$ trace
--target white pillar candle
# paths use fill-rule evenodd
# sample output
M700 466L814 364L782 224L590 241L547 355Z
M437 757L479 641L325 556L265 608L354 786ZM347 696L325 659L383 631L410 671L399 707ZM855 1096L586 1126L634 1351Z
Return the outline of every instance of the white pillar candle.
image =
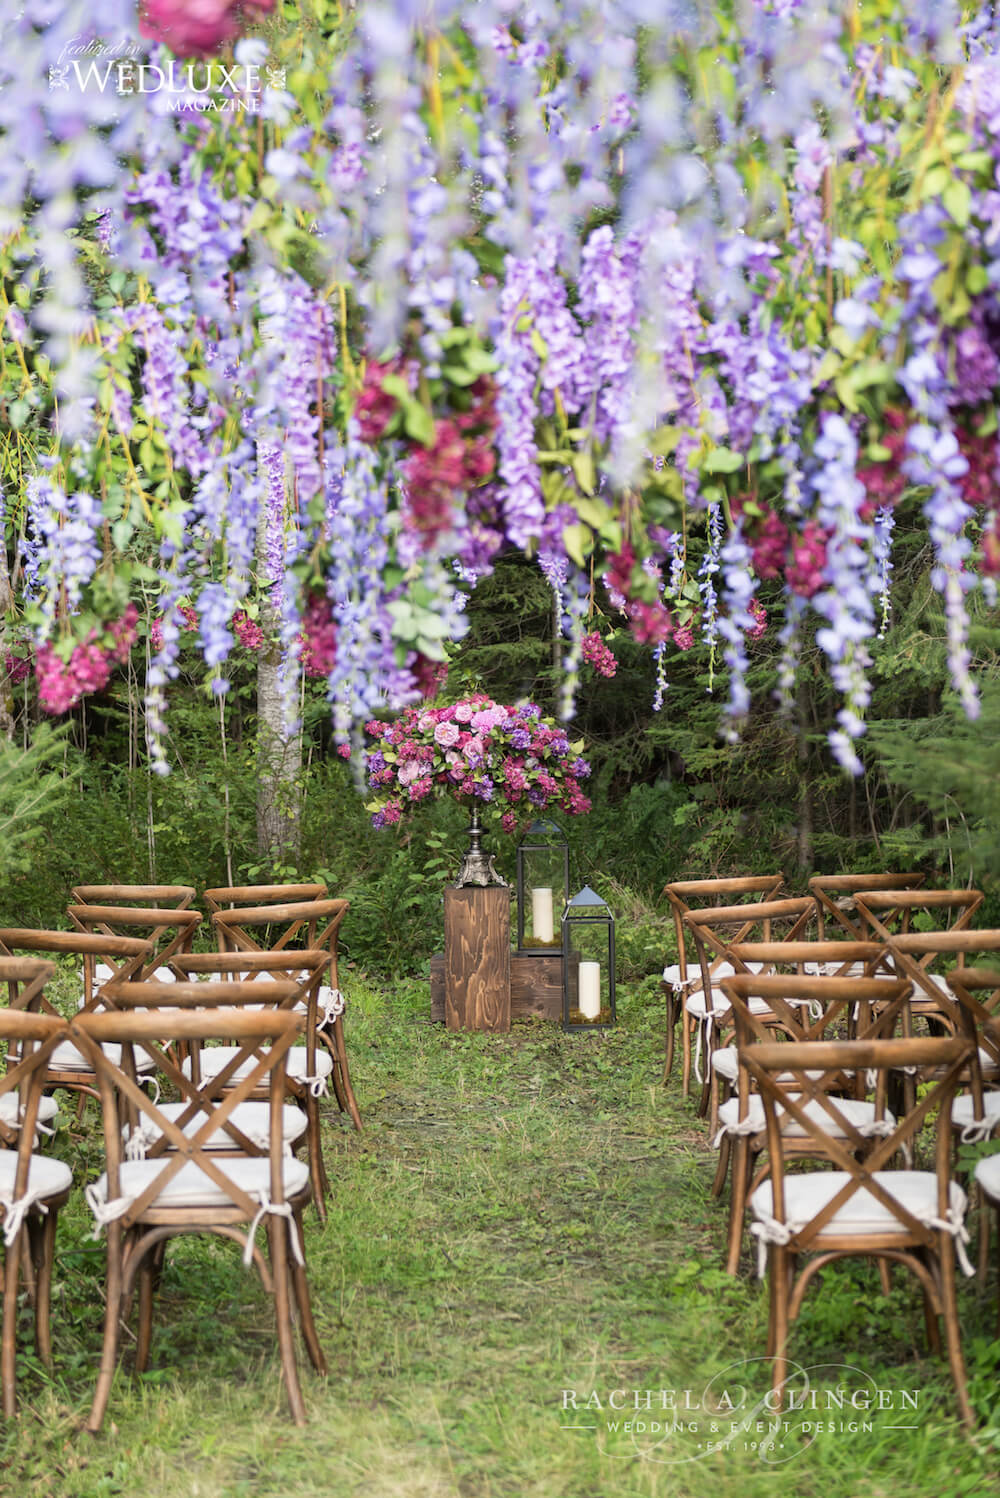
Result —
M554 940L553 895L552 888L536 888L531 890L532 898L532 934L535 942L548 944Z
M601 1008L601 975L600 964L595 961L581 961L579 965L579 1009L585 1019L594 1020L598 1018Z

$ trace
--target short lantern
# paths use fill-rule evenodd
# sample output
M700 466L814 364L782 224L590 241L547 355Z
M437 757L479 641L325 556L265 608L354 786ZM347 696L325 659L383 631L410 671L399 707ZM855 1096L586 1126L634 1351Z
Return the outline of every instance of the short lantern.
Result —
M563 951L564 957L563 1026L565 1030L597 1029L613 1025L616 1020L615 961L615 933L614 918L608 905L587 885L568 902L562 920Z
M569 850L566 836L558 825L546 818L532 822L518 846L516 854L517 952L522 955L558 952L561 948L560 920L569 896Z

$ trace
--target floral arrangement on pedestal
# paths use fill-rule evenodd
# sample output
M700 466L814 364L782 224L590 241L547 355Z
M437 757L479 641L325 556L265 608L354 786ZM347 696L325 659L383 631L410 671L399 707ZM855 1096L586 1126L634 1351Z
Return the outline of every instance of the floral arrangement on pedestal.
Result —
M364 757L368 783L376 798L366 804L376 829L397 823L413 806L432 796L450 796L476 811L487 808L500 813L500 826L513 834L520 816L558 809L569 816L585 813L592 808L579 783L590 774L590 764L582 757L583 741L572 742L563 728L542 715L538 705L502 706L484 694L476 694L447 706L410 708L392 723L368 722L365 730L377 741Z

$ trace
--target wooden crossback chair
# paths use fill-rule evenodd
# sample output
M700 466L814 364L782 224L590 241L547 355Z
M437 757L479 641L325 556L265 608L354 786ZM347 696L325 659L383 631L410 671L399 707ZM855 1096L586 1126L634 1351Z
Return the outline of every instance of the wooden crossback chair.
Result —
M689 911L682 920L694 942L701 972L704 1015L701 1022L704 1038L705 1064L701 1111L709 1113L711 1133L717 1130L720 1080L729 1087L736 1082L736 1049L723 1043L729 1022L729 1004L720 987L718 976L713 983L713 963L720 959L728 964L734 975L751 972L748 962L734 956L732 948L747 941L755 931L764 942L791 943L802 939L815 918L815 903L808 896ZM759 1013L766 1013L766 1005L754 1000Z
M5 1249L2 1330L0 1334L0 1376L3 1415L10 1418L16 1414L16 1335L19 1306L19 1281L26 1242L31 1270L29 1288L34 1304L35 1348L42 1364L52 1366L50 1326L51 1283L58 1212L67 1200L72 1184L72 1172L64 1162L35 1153L36 1132L41 1118L43 1078L52 1053L67 1034L67 1022L59 1016L40 1011L44 986L57 972L53 963L6 957L0 959L0 981L11 990L11 1007L0 1008L0 1039L7 1044L6 1069L0 1077L0 1105L11 1099L14 1121L14 1147L0 1150L0 1209Z
M107 1169L85 1192L98 1226L107 1230L107 1296L100 1374L87 1427L96 1433L103 1421L117 1360L120 1320L127 1314L135 1286L139 1292L138 1368L145 1368L150 1351L153 1295L163 1248L171 1237L200 1231L240 1242L246 1263L255 1262L266 1291L273 1296L284 1381L294 1422L305 1424L305 1409L297 1372L292 1327L294 1304L310 1360L319 1372L327 1371L312 1317L303 1248L302 1213L310 1197L309 1167L285 1151L281 1116L285 1100L285 1064L290 1048L307 1023L303 1015L274 1006L274 996L291 999L294 985L259 981L224 985L184 984L177 987L202 989L197 1007L176 1006L139 1012L111 1011L81 1015L69 1023L75 1041L90 1057L100 1081ZM195 1045L214 1037L231 1043L253 1058L244 1075L221 1095L212 1080L200 1085L177 1069L168 1052L171 1044ZM241 1150L210 1148L215 1134L232 1131L232 1114L260 1088L266 1088L271 1120L264 1149L244 1136ZM136 1051L140 1049L181 1092L198 1122L193 1131L165 1113L137 1084ZM141 1117L150 1119L158 1140L144 1160L124 1159L123 1134L131 1135ZM254 1238L260 1221L266 1221L270 1268ZM121 1047L121 1061L108 1060L107 1043ZM142 983L119 999L142 1001ZM241 1006L262 1003L264 1008L251 1012ZM216 988L216 1004L203 991Z
M82 990L80 1006L83 1011L94 1010L104 1002L103 985L97 975L98 966L104 966L119 981L131 981L150 959L153 949L148 941L98 932L39 930L28 928L1 928L0 933L0 954L60 955L82 957ZM81 1108L86 1096L97 1097L96 1076L86 1060L69 1038L65 1038L49 1053L43 1084L47 1090L61 1088L78 1094ZM62 1017L43 993L40 1008L51 1015Z
M980 1138L987 1137L1000 1121L1000 1116L990 1104L999 1094L984 1091L980 1064L984 1050L992 1056L1000 1055L1000 1022L994 1001L1000 990L1000 970L982 969L965 969L955 987L960 1008L962 1028L972 1053L971 1066L973 1081L974 1118L981 1123ZM996 1236L1000 1260L1000 1154L994 1153L979 1159L974 1167L974 1180L981 1194L994 1208ZM984 1209L980 1215L980 1268L984 1272L988 1247L987 1216ZM997 1337L1000 1337L1000 1263L998 1265ZM984 1005L975 995L986 990L991 996Z
M969 1090L955 1099L952 1111L952 1122L963 1143L973 1143L989 1138L1000 1124L1000 1036L997 1031L997 1020L1000 1015L1000 969L961 967L944 974L944 980L958 1002L959 1022L970 1041L977 1037L974 1065L970 1067Z
M197 894L194 886L177 884L169 885L116 884L96 885L75 885L71 890L72 902L83 905L109 905L113 906L134 905L180 910L189 909Z
M324 883L314 882L243 886L215 887L205 890L205 901L209 914L213 915L220 911L272 904L284 904L315 900L324 900L328 898L328 888Z
M799 974L744 975L723 979L722 989L731 1006L738 1054L749 1044L785 1039L807 1045L851 1034L867 1040L890 1034L910 992L910 983L866 977ZM763 1099L752 1089L748 1071L739 1067L736 1092L719 1107L719 1130L712 1143L720 1148L720 1161L712 1193L720 1194L731 1153L732 1175L726 1269L731 1275L738 1272L747 1198L770 1173ZM864 1095L864 1079L853 1074L828 1074L823 1090L840 1094L834 1112L818 1103L807 1103L807 1111L824 1127L841 1137L840 1113L850 1120L852 1147L864 1154L896 1122L890 1113L881 1113ZM799 964L827 964L831 947L855 949L844 965L878 959L878 944L816 942L789 944L799 949ZM815 1143L793 1120L785 1120L785 1157L816 1156ZM767 1004L763 1017L750 1008L754 998ZM778 1085L788 1085L795 1092L787 1078L778 1078ZM771 947L758 944L765 956Z
M224 1004L230 990L239 991L240 982L254 981L260 994L269 994L269 982L278 982L272 1002L289 1011L296 1011L305 1019L304 1044L289 1051L285 1067L285 1088L303 1117L315 1206L321 1221L326 1219L325 1199L329 1189L322 1151L318 1100L334 1066L328 1051L318 1046L317 1004L321 981L330 961L327 950L317 948L286 951L223 952L179 955L171 961L180 982L201 994L206 1003L206 988L213 994L211 1003ZM209 1047L190 1050L181 1062L184 1072L218 1095L241 1080L255 1058L249 1047ZM166 1003L172 1003L177 986L164 985ZM288 1138L299 1137L286 1114L285 1131Z
M200 913L185 906L88 904L70 904L67 913L75 928L81 931L100 932L109 935L131 935L150 942L152 946L151 954L137 976L143 980L154 977L169 981L171 976L168 966L170 958L177 953L190 951L196 931L203 919ZM115 975L101 973L100 977L106 979Z
M758 1043L742 1048L741 1059L763 1100L772 1174L751 1193L752 1231L760 1242L762 1274L766 1253L771 1295L767 1355L772 1361L772 1409L780 1412L788 1368L788 1333L815 1273L845 1256L861 1256L903 1265L916 1275L923 1290L928 1337L933 1350L940 1351L939 1316L943 1324L960 1419L970 1429L975 1423L967 1392L956 1301L955 1256L971 1274L964 1250L965 1197L950 1172L950 1111L957 1080L968 1062L969 1045L962 1037L938 1039L823 1041L807 1043ZM905 1116L860 1159L854 1150L854 1125L825 1085L828 1075L875 1073L877 1098L883 1106L888 1069L902 1065L938 1069L942 1074ZM796 1123L833 1169L797 1175L786 1171L788 1121ZM937 1109L935 1171L890 1169L893 1157L909 1148ZM840 1137L809 1108L812 1102L829 1117L840 1110ZM789 1095L789 1076L799 1096ZM800 1270L800 1258L812 1256Z
M918 872L910 873L815 875L808 880L808 889L817 902L817 935L822 940L826 934L826 917L830 916L848 938L854 940L865 940L867 934L864 920L857 914L856 895L867 891L906 890L918 889L924 884L925 875Z
M212 911L212 921L220 951L294 953L300 946L313 950L321 948L327 952L327 980L317 992L317 1033L332 1061L331 1081L340 1110L348 1112L357 1131L363 1126L350 1077L343 1022L345 1002L339 986L338 961L338 934L350 903L341 899L312 898L285 902L270 901L254 906L243 905ZM213 902L222 892L234 896L245 891L211 891Z
M683 917L694 909L731 904L748 895L755 902L776 898L783 883L783 874L760 877L733 877L668 882L663 891L671 907L678 957L677 964L664 968L662 986L666 1000L666 1051L662 1083L666 1083L672 1069L675 1045L675 1030L678 1019L682 1020L682 1085L684 1096L689 1095L692 1064L692 1042L705 1013L702 970L696 958L689 954ZM715 979L730 971L730 965L720 956L715 956L709 966ZM753 925L747 925L747 935Z

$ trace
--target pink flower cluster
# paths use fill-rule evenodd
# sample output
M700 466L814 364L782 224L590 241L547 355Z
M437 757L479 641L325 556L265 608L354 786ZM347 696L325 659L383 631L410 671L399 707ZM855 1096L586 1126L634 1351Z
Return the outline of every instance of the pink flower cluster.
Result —
M121 618L106 626L103 633L93 628L84 641L74 646L68 661L64 661L48 643L41 645L37 649L36 666L40 704L50 714L63 713L78 703L83 696L103 689L110 678L114 665L126 663L137 634L138 610L130 603Z
M189 605L180 605L177 611L179 627L182 632L192 632L198 630L198 618L195 609ZM150 639L154 651L161 651L164 642L162 618L153 618L150 627Z
M140 11L140 35L165 43L179 56L210 56L223 44L239 36L245 24L273 10L275 0L222 0L143 0Z
M265 636L263 629L242 610L237 610L233 616L232 622L234 631L241 644L247 649L257 651L264 644Z
M627 541L618 553L610 555L604 580L613 598L618 594L634 639L641 644L658 645L671 638L674 626L673 618L660 599L650 601L632 596L633 580L636 575L636 559L634 549Z
M541 717L538 706L504 707L481 693L454 704L437 708L410 708L392 724L369 721L365 729L376 742L366 755L365 767L376 798L368 804L375 828L397 823L406 809L434 794L487 803L502 813L501 826L507 831L515 830L519 813L533 814L555 807L572 816L589 811L591 804L578 785L590 772L590 766L580 755L582 744L571 744L566 733L552 721Z
M605 644L598 631L593 631L583 638L581 646L581 657L590 664L599 675L609 679L615 676L617 668L617 660L611 649Z
M31 669L31 657L16 655L8 650L4 658L8 679L11 685L17 685L25 680Z
M751 641L759 640L766 632L768 625L768 614L757 598L752 598L748 605L748 611L755 622L746 632L747 639Z
M300 659L306 675L310 677L327 677L334 668L336 661L337 628L330 601L324 594L312 593L309 598L302 620Z

